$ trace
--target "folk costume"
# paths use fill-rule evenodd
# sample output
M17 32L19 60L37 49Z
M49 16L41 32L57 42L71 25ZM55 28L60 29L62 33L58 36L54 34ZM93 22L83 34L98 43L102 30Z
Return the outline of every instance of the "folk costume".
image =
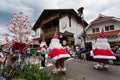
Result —
M98 37L93 49L92 51L91 49L91 55L92 55L94 59L96 59L98 63L95 65L94 64L94 68L99 69L107 69L108 67L108 65L106 65L107 60L112 60L117 58L115 57L113 52L112 52L109 44L105 35L103 27L102 30L99 34L99 37Z
M64 64L65 60L69 58L70 56L66 50L64 49L60 43L60 39L59 41L58 36L57 29L56 32L55 32L52 40L51 41L51 42L49 46L50 52L49 51L48 56L52 62L53 63L54 63L56 68L53 72L53 73L58 72L66 72L66 69Z

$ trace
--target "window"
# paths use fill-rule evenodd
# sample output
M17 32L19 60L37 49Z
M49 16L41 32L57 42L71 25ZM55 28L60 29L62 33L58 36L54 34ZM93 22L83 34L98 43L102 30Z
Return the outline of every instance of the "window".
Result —
M105 31L109 31L109 26L105 26Z
M95 33L95 29L96 28L92 29L92 32Z
M94 33L99 32L99 28L93 28L92 31Z
M114 30L114 25L110 25L110 30Z
M96 28L96 32L99 32L99 28Z
M115 30L114 29L114 25L108 25L110 26L105 26L105 31Z

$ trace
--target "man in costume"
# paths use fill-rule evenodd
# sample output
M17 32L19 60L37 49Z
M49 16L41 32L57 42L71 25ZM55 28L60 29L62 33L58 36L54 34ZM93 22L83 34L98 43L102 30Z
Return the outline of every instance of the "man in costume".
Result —
M52 62L53 63L55 64L55 70L54 68L53 73L61 72L65 73L66 71L65 65L64 64L65 60L69 58L70 56L68 53L63 47L60 43L60 39L59 41L58 36L57 29L56 32L54 34L53 39L52 39L50 44L49 47L49 51L48 56Z
M91 55L92 55L94 59L96 59L98 63L95 65L94 66L95 69L107 69L108 67L108 65L106 64L108 60L112 60L117 58L115 57L113 52L112 52L109 44L105 35L103 27L102 30L99 34L99 37L98 37L96 42L93 48L93 50L91 50Z

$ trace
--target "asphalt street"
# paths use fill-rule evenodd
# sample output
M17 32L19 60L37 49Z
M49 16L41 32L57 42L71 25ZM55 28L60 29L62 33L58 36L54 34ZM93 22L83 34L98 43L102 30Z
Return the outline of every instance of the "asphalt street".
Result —
M66 65L67 69L66 75L61 74L55 75L53 75L55 80L120 80L120 65L109 65L109 66L108 70L104 71L96 70L93 68L93 65L97 62L89 61L85 61L85 62L82 60L76 59L72 59L68 61L66 61ZM50 71L55 67L53 66L49 68Z

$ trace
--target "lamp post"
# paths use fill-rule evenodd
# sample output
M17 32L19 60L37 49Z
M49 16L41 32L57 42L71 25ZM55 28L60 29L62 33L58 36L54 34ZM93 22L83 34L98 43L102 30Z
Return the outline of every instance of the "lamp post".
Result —
M86 34L84 22L84 17L83 13L84 7L80 7L78 10L78 16L80 20L81 18L81 22L83 27L83 35L82 33L83 40L83 44L86 49L86 42L85 44Z

